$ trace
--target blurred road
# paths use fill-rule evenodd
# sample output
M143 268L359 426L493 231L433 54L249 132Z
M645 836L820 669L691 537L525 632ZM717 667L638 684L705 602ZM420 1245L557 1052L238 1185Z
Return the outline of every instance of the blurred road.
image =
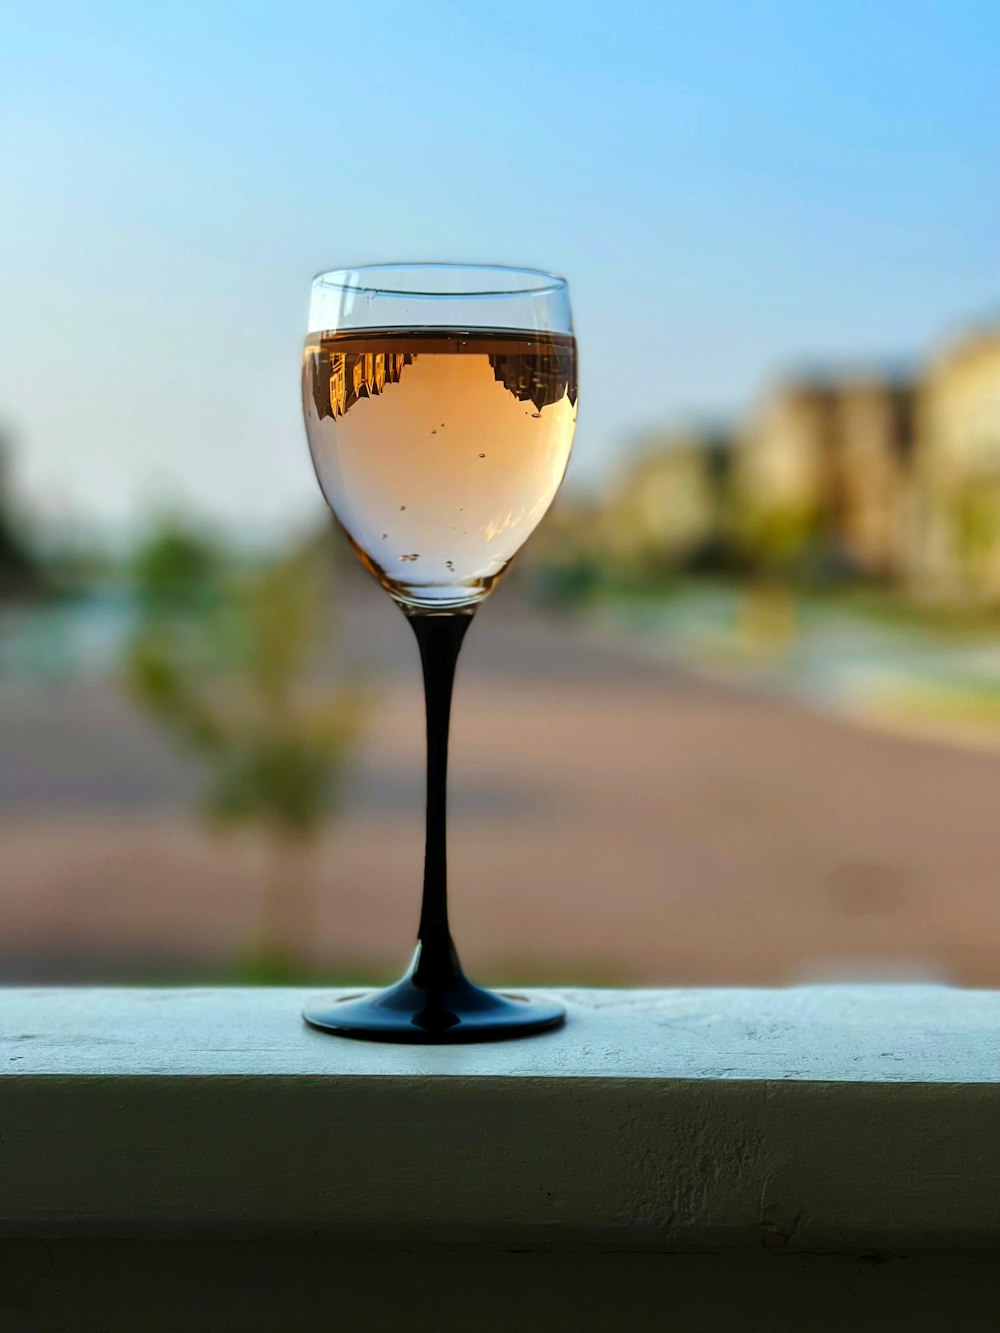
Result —
M854 977L921 978L1000 986L1000 836L996 814L1000 756L882 734L645 662L626 645L597 642L570 623L531 613L503 588L474 625L461 668L453 732L452 871L454 929L468 965L486 981L761 984ZM255 938L262 870L261 851L249 838L210 835L190 815L199 777L110 685L29 689L0 686L0 845L3 849L0 907L0 968L5 979L168 976L186 967L219 971ZM316 953L345 975L392 971L408 955L417 913L422 848L422 710L415 645L404 619L367 583L353 593L343 629L350 655L373 689L372 712L342 814L331 826L320 855L321 914Z

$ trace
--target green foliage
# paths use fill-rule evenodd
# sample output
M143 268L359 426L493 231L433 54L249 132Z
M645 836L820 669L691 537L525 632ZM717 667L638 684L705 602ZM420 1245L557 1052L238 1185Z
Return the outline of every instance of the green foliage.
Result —
M986 478L961 488L950 503L949 513L955 544L967 581L974 582L978 565L997 559L1000 544L1000 479Z
M531 587L532 595L542 604L560 610L578 607L594 599L602 588L603 571L596 561L582 557L541 564L534 574Z
M42 583L37 562L31 553L20 531L8 493L7 480L7 459L8 447L6 439L0 434L0 595L18 595L37 591Z
M786 505L748 507L737 517L738 541L755 567L773 573L787 571L804 560L819 536L818 517L806 507Z
M225 563L221 549L207 537L184 525L169 523L159 529L141 546L132 562L131 579L141 613L146 616L197 610L218 599Z
M257 571L235 570L211 544L168 532L151 542L134 565L141 620L127 652L126 677L133 697L182 745L202 760L209 774L203 801L205 813L222 824L264 825L282 839L314 835L338 795L344 767L357 726L360 702L355 692L320 682L313 674L315 649L330 620L330 592L315 559L297 554Z

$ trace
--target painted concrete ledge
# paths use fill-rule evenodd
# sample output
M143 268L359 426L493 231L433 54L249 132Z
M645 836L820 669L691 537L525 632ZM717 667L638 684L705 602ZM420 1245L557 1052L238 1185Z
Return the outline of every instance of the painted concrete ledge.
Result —
M681 1252L730 1250L889 1255L932 1249L989 1250L1000 1243L1000 994L927 987L833 987L769 991L564 991L570 1019L563 1032L519 1042L467 1047L396 1047L348 1042L313 1032L298 1020L307 992L291 990L0 990L0 1237L11 1239L334 1239L372 1245L481 1244L505 1250L579 1248Z

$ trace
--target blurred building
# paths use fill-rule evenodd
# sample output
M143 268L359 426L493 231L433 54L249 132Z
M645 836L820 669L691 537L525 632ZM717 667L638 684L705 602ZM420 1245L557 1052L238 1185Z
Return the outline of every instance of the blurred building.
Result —
M913 478L914 505L909 556L910 585L916 595L937 600L1000 600L1000 326L972 333L948 347L932 361L923 378L918 401Z
M829 384L816 378L804 378L781 383L761 400L741 434L733 471L735 500L734 519L741 544L754 558L769 564L786 564L795 562L822 527L827 514L835 507L831 495L833 472L834 429L833 392Z
M898 578L906 567L911 465L913 452L915 391L911 381L867 376L848 379L837 385L834 392L834 425L833 498L836 505L832 527L838 550L855 570L875 577Z
M620 563L650 567L685 566L707 556L724 528L724 511L733 441L723 432L687 431L661 435L644 441L637 456L609 492L602 507L600 523L605 547Z
M905 564L907 492L913 433L913 387L908 381L870 374L833 378L805 377L780 383L761 402L741 437L734 474L737 525L745 546L761 560L787 565L801 559L810 551L819 552L858 573L880 577L897 575Z
M534 549L542 566L658 575L673 569L746 565L784 574L861 576L897 586L918 598L943 602L1000 601L1000 325L965 336L916 373L883 372L810 374L784 379L764 395L735 437L718 432L668 432L646 439L630 465L598 495L561 505Z

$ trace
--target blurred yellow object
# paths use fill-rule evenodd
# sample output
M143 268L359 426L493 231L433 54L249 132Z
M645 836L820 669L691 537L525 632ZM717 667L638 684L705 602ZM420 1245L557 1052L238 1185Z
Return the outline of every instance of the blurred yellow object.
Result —
M768 663L781 661L787 656L797 636L796 614L792 594L786 586L775 583L752 583L743 590L739 604L737 636L741 655L749 660Z

